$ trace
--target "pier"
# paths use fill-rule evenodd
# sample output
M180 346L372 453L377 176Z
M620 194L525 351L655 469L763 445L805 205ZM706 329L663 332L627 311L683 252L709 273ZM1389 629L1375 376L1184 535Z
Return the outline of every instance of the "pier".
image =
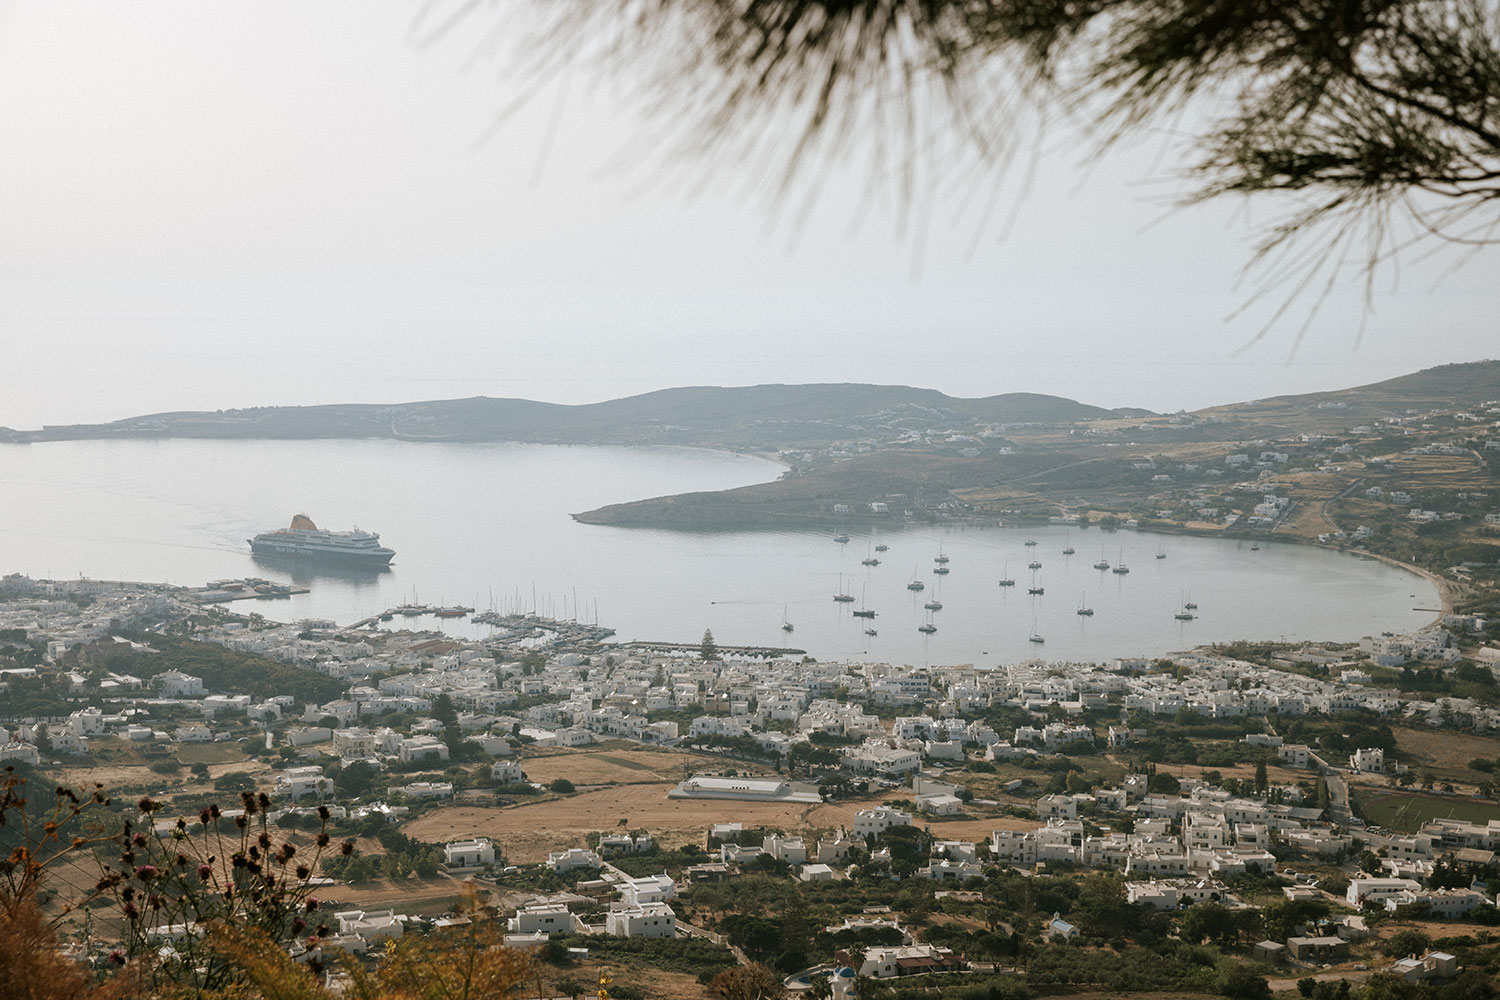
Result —
M716 648L719 654L751 658L773 659L806 655L806 649L756 646L736 646L716 644ZM686 652L697 653L701 651L701 644L668 642L633 641L621 644L621 648L636 650L643 652L669 654Z
M310 588L278 583L259 578L243 578L245 579L211 581L203 587L189 589L188 593L198 604L219 604L245 600L267 600L288 598L294 595L310 593Z
M599 644L615 634L615 630L606 626L554 619L532 614L504 614L494 611L487 611L472 615L471 620L476 624L490 626L498 631L484 641L500 645L512 645L528 642L536 649L565 648ZM377 627L383 621L391 621L398 617L418 617L430 615L451 620L459 616L442 612L456 610L424 605L401 605L351 624L354 629Z

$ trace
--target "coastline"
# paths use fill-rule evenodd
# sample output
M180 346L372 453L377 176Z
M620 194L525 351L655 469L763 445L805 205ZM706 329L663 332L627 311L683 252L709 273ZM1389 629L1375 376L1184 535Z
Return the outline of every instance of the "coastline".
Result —
M1412 564L1378 553L1366 551L1361 551L1356 554L1402 568L1426 579L1433 584L1437 591L1441 607L1440 615L1433 620L1433 624L1439 623L1444 615L1453 613L1456 605L1455 598L1459 585L1434 572ZM1318 545L1321 547L1334 549L1336 547Z

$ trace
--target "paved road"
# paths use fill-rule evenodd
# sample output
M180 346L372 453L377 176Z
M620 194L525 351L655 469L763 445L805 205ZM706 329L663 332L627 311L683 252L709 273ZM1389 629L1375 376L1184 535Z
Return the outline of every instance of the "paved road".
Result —
M1309 754L1309 759L1317 764L1328 788L1330 802L1328 810L1328 817L1332 822L1347 828L1352 827L1353 814L1350 807L1348 785L1339 771L1314 754Z

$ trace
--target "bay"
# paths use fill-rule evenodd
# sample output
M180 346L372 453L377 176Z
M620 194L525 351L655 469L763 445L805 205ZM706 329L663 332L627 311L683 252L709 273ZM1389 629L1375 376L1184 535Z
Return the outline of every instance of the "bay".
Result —
M1240 541L1056 526L1022 528L900 523L853 531L850 543L837 544L831 531L676 532L580 525L568 515L609 503L696 490L716 490L774 479L781 467L763 459L701 450L400 442L379 440L209 441L74 441L0 448L0 571L56 578L136 579L198 586L212 579L252 576L307 585L312 592L286 600L237 603L231 607L281 621L326 617L345 625L401 603L455 604L597 621L617 629L617 638L694 643L710 628L720 644L795 646L819 658L922 664L998 664L1038 656L1060 661L1152 656L1209 642L1248 639L1339 641L1421 627L1438 605L1435 587L1422 576L1375 560L1300 545ZM388 573L313 571L252 560L246 539L285 523L304 512L324 528L377 530L398 555ZM425 617L391 622L481 637L488 627ZM1100 557L1132 567L1125 576L1091 568ZM1188 599L1200 605L1192 622L1172 618ZM1046 594L1029 597L1030 559L1043 563L1033 580ZM932 573L940 552L950 559L947 576ZM862 605L878 612L873 621L851 616ZM926 636L916 629L930 619L938 631ZM1017 580L1014 588L998 587L1002 574Z

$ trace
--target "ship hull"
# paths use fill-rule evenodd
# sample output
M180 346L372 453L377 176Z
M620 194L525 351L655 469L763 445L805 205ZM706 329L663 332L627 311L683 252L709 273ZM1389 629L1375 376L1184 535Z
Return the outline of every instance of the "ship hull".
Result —
M355 550L341 550L308 546L288 541L269 541L257 538L249 540L253 555L279 559L374 568L387 567L396 553L390 549L361 551Z

